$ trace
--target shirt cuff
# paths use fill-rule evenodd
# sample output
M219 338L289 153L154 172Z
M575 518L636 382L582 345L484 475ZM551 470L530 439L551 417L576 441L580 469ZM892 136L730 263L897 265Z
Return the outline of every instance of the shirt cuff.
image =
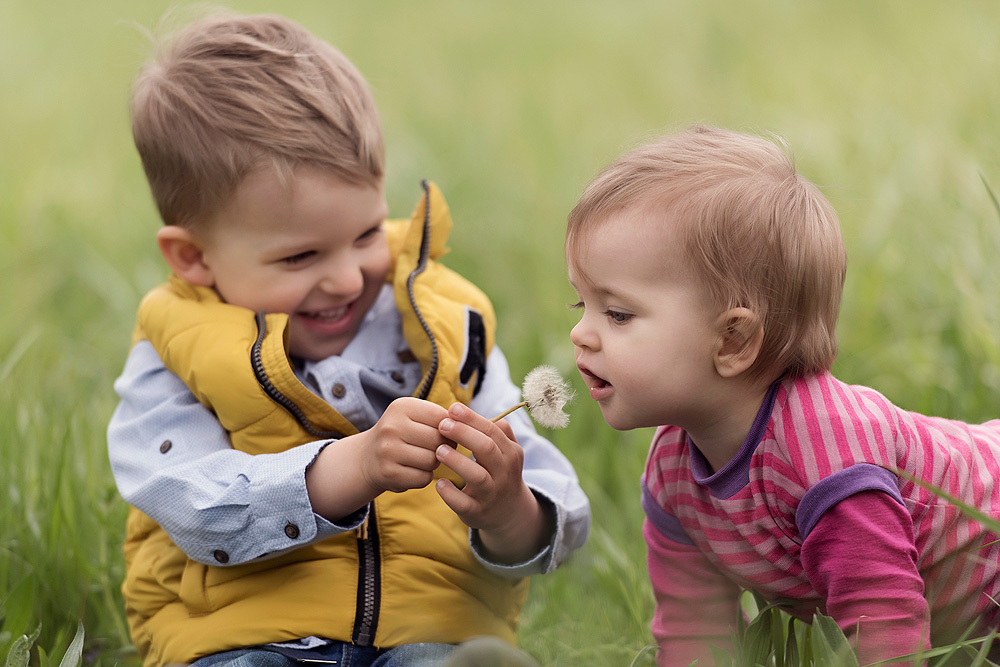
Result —
M537 574L545 573L554 568L552 555L555 551L563 533L562 529L564 521L560 515L557 505L536 489L532 488L534 495L543 506L548 506L554 514L556 519L555 529L549 543L529 559L520 563L510 564L497 563L489 559L485 554L485 548L481 540L478 529L470 529L469 543L473 553L479 562L490 571L505 578L522 578Z

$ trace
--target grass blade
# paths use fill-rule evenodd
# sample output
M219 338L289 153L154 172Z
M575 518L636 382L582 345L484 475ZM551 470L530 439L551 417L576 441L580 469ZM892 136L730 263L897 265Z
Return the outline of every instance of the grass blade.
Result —
M84 644L85 632L83 623L79 622L76 634L66 651L60 663L59 667L78 667L82 660L82 655Z
M1000 200L990 186L986 178L984 173L980 169L980 177L995 208L999 216L1000 214Z
M41 625L39 624L31 635L23 635L16 640L11 647L6 658L5 667L27 667L30 659L30 650L40 633Z
M817 647L815 665L829 667L859 667L856 655L843 632L834 620L830 617L818 613L814 615L813 626L813 637Z

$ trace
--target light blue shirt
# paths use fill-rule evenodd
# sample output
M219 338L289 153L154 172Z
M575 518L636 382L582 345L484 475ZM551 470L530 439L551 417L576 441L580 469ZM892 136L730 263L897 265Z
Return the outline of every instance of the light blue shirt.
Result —
M134 346L114 387L121 399L108 428L109 455L115 480L123 499L155 520L192 560L219 566L215 553L226 552L229 566L274 556L356 528L366 519L367 508L333 523L313 512L305 484L305 473L323 447L336 445L335 439L311 442L280 453L252 455L233 449L228 435L211 411L201 405L180 379L165 368L152 345L145 340ZM419 363L399 359L398 351L407 349L391 290L386 287L342 355L300 365L295 372L303 382L362 430L372 427L392 399L412 394L421 378ZM590 522L589 503L568 460L554 445L537 433L522 409L506 417L524 451L523 479L536 495L553 505L557 527L549 544L526 562L502 566L483 557L475 530L470 530L470 545L483 566L504 576L519 577L551 571L586 540ZM522 400L520 390L510 379L508 363L496 346L488 357L482 388L469 405L475 412L491 417ZM285 531L291 523L298 531Z

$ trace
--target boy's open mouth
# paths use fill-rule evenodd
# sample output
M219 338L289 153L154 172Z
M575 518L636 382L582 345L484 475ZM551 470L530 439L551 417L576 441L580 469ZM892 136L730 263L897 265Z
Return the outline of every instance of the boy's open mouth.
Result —
M339 336L350 330L354 322L354 317L357 301L348 304L320 310L299 311L295 314L307 328L316 334L324 336Z
M346 305L319 311L303 311L299 313L301 316L321 322L334 322L348 315L353 304Z

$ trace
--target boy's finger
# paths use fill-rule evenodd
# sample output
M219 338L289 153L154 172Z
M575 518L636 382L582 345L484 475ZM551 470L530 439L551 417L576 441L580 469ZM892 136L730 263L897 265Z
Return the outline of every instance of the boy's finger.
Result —
M516 438L513 432L511 425L505 419L501 419L496 422L494 422L500 429L508 439L516 442Z
M436 451L437 461L449 468L464 480L466 485L481 486L491 480L488 471L476 461L466 456L454 449L445 445L440 445Z
M492 423L489 419L477 413L466 405L458 402L451 404L447 411L448 416L456 420L469 425L481 431L485 431L488 425Z
M449 417L441 421L439 429L441 435L462 445L470 451L482 467L492 468L504 454L499 440L504 437L501 430L486 419L485 424L496 437L479 430L472 424L464 423Z
M517 441L509 422L503 419L495 422L477 413L461 403L453 403L448 410L448 418L455 422L462 423L484 434L499 447L503 446L504 440Z
M470 497L457 487L449 480L442 478L437 481L435 487L442 500L457 514L461 517L475 509L476 504L475 500Z
M432 402L411 397L403 397L395 400L389 407L401 412L406 418L414 422L423 424L434 427L444 418L448 415L448 411L443 407Z

